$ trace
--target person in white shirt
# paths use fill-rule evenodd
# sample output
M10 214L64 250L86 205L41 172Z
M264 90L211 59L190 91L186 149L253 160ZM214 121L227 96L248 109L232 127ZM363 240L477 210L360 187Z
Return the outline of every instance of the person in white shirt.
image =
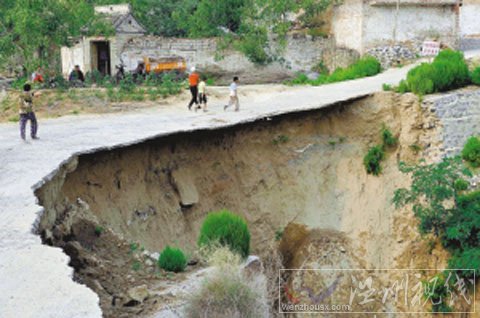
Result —
M239 105L238 92L237 93L239 78L235 76L229 88L230 92L230 97L228 105L225 105L224 107L224 111L229 107L233 105L235 105L235 111L239 111L240 103Z
M201 80L199 84L198 83L199 102L199 106L194 110L200 109L202 104L203 104L203 111L206 112L207 112L207 103L206 86L205 77L203 76L201 76Z

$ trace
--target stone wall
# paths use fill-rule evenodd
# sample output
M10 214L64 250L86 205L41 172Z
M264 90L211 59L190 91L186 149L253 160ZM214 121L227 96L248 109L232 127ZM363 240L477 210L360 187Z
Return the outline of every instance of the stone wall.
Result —
M406 42L397 44L393 43L387 44L368 49L366 52L367 55L373 56L379 60L383 68L385 69L407 63L419 57L421 53L422 47L421 49L422 43L420 42Z
M441 132L441 137L443 144L444 150L447 155L459 154L467 139L472 135L480 135L480 89L477 87L473 87L438 95L432 95L426 98L422 106L430 109L439 120L442 127Z
M285 47L274 45L269 49L276 55L276 61L263 66L252 63L242 53L235 51L218 51L216 39L194 39L147 37L139 37L127 41L121 51L121 57L128 70L134 69L139 61L143 60L143 56L154 57L177 55L185 58L188 67L195 66L201 71L207 72L220 78L221 81L229 81L232 76L237 75L241 77L244 83L261 83L279 81L289 77L298 72L308 72L322 60L331 69L341 66L346 66L358 59L358 53L352 50L337 48L333 38L314 37L303 34L293 34L288 36Z

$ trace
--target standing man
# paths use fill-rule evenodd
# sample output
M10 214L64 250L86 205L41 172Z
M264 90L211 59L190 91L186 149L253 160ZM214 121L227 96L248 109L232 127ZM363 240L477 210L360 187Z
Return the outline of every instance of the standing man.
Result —
M228 105L226 105L224 106L224 110L225 112L227 108L233 105L235 105L235 111L239 111L239 105L240 107L238 96L238 91L237 93L239 78L235 76L229 88L230 92L230 99Z
M190 90L192 97L187 109L191 110L191 106L195 103L197 107L199 105L198 100L198 91L199 75L196 71L195 67L191 67L191 73L189 76L189 80Z
M23 91L20 97L19 105L20 123L20 132L22 140L26 140L25 132L26 128L27 121L30 121L31 134L31 138L35 140L40 138L37 137L37 131L38 127L36 118L33 107L33 99L36 95L31 91L31 85L27 82L23 87Z

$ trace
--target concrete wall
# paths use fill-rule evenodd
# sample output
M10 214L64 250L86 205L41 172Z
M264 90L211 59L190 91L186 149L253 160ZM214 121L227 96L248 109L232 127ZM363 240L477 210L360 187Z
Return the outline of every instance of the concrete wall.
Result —
M362 51L363 9L363 0L345 0L342 5L335 6L332 22L332 30L337 46L344 47L360 52Z
M121 56L128 69L134 69L139 61L143 60L144 56L153 57L176 55L186 58L188 68L195 65L198 69L229 80L232 75L238 75L242 77L244 82L257 83L281 80L300 71L309 72L311 68L322 60L327 60L327 66L333 68L339 66L345 66L357 59L357 54L349 50L341 50L336 48L334 39L328 39L299 34L288 36L287 45L281 49L273 45L270 49L277 52L277 61L263 66L256 65L249 61L242 53L235 51L218 52L216 39L186 39L151 37L138 37L127 42L122 50Z
M187 62L187 67L195 66L200 70L208 72L217 77L230 79L233 75L243 76L244 82L255 83L261 83L281 80L291 76L298 72L308 72L321 61L331 70L337 67L344 67L354 62L358 57L358 52L351 50L337 47L333 38L314 37L303 34L295 34L289 35L285 46L279 46L276 40L271 41L272 45L269 49L276 57L276 61L263 66L250 62L244 54L237 51L227 51L219 52L217 46L217 40L213 38L202 39L168 38L149 36L144 36L140 34L118 34L117 36L107 39L100 37L94 37L84 38L71 48L64 47L61 51L63 73L66 77L77 63L85 73L92 70L95 66L91 64L92 46L91 42L108 40L110 44L110 54L112 75L116 73L115 66L123 63L127 70L134 70L138 64L145 57L157 58L157 57L177 55L183 57Z
M453 6L400 6L398 13L395 6L371 6L365 3L364 10L363 37L363 50L372 47L391 41L396 42L402 42L418 40L422 41L426 39L437 39L452 46L455 46L456 24L456 14Z
M381 45L406 42L421 42L427 39L437 39L451 46L456 46L457 22L458 16L453 5L445 5L431 4L427 6L418 5L402 1L398 11L395 5L374 3L370 1L358 0L346 0L340 5L335 7L332 28L337 45L356 50L363 55L368 49Z
M480 23L479 19L480 15L480 0L463 0L463 4L460 10L460 30L461 36L466 37L480 37Z

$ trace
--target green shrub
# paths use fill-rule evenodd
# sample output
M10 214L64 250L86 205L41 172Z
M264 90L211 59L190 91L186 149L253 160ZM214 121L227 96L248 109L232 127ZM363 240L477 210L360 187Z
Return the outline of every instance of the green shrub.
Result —
M233 251L239 253L242 257L246 257L249 255L250 241L250 235L246 221L241 217L226 210L223 210L218 212L209 213L205 219L201 228L198 243L199 246L207 245L211 243L217 242L222 245L227 246Z
M401 80L398 87L396 87L395 91L398 93L404 94L405 93L410 92L410 90L406 81L407 80Z
M185 269L187 264L187 260L185 255L182 250L177 248L173 248L168 245L162 252L159 258L158 263L159 267L167 271L176 272L181 272Z
M472 83L474 83L476 85L480 85L480 67L477 67L472 71L471 76Z
M368 174L379 175L381 172L381 162L384 158L385 157L385 153L382 146L378 145L369 149L369 150L363 161L365 167Z
M456 179L454 185L455 190L459 191L463 191L467 190L469 186L469 182L463 179Z
M448 285L445 277L445 273L441 272L428 281L423 281L423 287L425 291L429 291L427 296L426 294L423 295L424 299L429 296L432 303L432 312L437 313L448 313L453 311L451 307L446 304L446 301L450 295L453 286Z
M344 69L340 68L337 69L328 77L327 82L330 83L361 78L375 75L381 72L381 65L379 61L373 57L369 56L360 59L355 63Z
M392 90L392 86L389 84L384 83L383 85L382 83L382 87L383 91L390 91Z
M448 267L452 269L473 269L477 274L480 269L480 250L477 246L477 248L471 248L455 254L449 259L448 263ZM462 277L469 279L473 279L474 275L474 271L469 270L465 270L461 272Z
M458 191L466 191L469 183L463 178L472 177L471 173L459 157L447 158L438 163L414 166L400 165L400 170L405 173L410 173L412 177L412 183L409 189L396 189L393 201L397 207L412 204L415 216L420 220L419 229L421 234L432 234L441 242L443 247L452 255L448 261L449 269L480 269L480 191L459 194ZM438 289L433 290L434 294L434 304L432 310L436 312L448 312L450 308L446 304L446 298L441 296L447 292L443 287L442 279L449 273L447 269L440 278L440 284L437 283ZM464 271L457 272L464 279L473 279L473 271Z
M467 141L462 151L462 158L468 162L473 166L475 167L479 167L480 165L480 139L477 137L473 137L472 135Z
M383 145L387 147L391 147L396 146L398 142L398 138L394 137L391 131L384 125L382 129L381 133L383 144Z
M298 74L296 78L287 82L287 84L294 85L303 85L307 84L316 86L324 84L356 79L364 77L371 76L375 75L381 72L381 64L374 57L368 56L360 59L355 63L346 68L338 68L330 75L325 74L321 74L317 79L313 80L308 79L306 75L302 73Z
M423 95L436 92L440 92L462 87L470 82L468 67L464 59L463 53L447 49L440 52L439 54L432 63L423 63L412 69L408 72L406 80L404 84L400 83L400 85L404 91L411 91L419 95Z

